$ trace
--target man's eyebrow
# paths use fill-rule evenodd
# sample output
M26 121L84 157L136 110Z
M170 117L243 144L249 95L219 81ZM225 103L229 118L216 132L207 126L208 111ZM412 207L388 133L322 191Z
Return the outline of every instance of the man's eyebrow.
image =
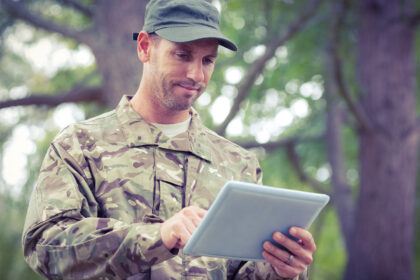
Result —
M216 51L212 53L207 56L217 58L218 54L218 52Z
M190 52L192 52L192 48L190 46L180 43L176 43L175 46L176 46L175 49L178 50Z
M210 54L205 55L206 58L215 59L216 59L218 55L218 51L217 50L213 52L208 53Z

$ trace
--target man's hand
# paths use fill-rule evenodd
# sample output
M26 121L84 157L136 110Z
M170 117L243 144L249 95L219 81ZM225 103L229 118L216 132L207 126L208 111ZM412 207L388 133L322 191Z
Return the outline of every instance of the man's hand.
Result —
M273 240L288 249L291 253L281 249L269 242L265 242L263 245L264 250L262 254L265 259L270 263L277 274L282 277L289 278L294 278L304 271L307 266L312 263L312 256L316 249L316 245L310 232L304 229L296 227L292 227L289 232L293 236L299 239L298 243L280 232L273 233ZM292 253L293 257L290 257Z
M198 207L194 206L191 206L184 208L162 224L160 230L161 237L164 244L166 248L170 250L174 248L183 248L207 212L207 211Z

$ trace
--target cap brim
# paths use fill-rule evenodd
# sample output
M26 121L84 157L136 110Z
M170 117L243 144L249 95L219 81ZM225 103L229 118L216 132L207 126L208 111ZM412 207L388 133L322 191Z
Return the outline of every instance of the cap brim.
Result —
M233 42L228 39L218 30L210 27L204 26L182 26L165 28L154 31L160 36L167 40L174 42L189 42L198 40L203 39L208 39L213 38L218 40L220 45L225 47L233 51L237 51L237 46Z

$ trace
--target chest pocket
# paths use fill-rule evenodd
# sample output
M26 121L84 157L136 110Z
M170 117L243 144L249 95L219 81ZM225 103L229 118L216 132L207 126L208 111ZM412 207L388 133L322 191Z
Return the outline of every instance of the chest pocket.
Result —
M155 155L155 188L153 196L153 213L165 220L172 216L177 212L180 211L185 203L185 184L186 176L185 172L186 158L185 154L181 152L175 152L162 149L157 149Z

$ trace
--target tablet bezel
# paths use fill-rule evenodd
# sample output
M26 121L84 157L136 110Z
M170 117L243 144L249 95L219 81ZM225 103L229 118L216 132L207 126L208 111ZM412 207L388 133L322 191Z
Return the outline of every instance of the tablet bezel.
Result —
M304 228L308 228L329 200L329 196L324 194L292 190L236 181L228 181L221 190L201 222L183 249L183 254L202 256L218 257L242 260L265 261L261 254L263 250L262 245L264 241L272 240L272 235L276 230L288 234L288 229L292 226L298 226ZM271 213L271 219L282 224L273 225L273 221L264 222L264 218L258 219L259 215L267 216L267 213ZM260 240L249 240L246 235L247 230L252 239ZM207 238L205 242L201 242L203 238ZM291 216L290 211L296 214Z

